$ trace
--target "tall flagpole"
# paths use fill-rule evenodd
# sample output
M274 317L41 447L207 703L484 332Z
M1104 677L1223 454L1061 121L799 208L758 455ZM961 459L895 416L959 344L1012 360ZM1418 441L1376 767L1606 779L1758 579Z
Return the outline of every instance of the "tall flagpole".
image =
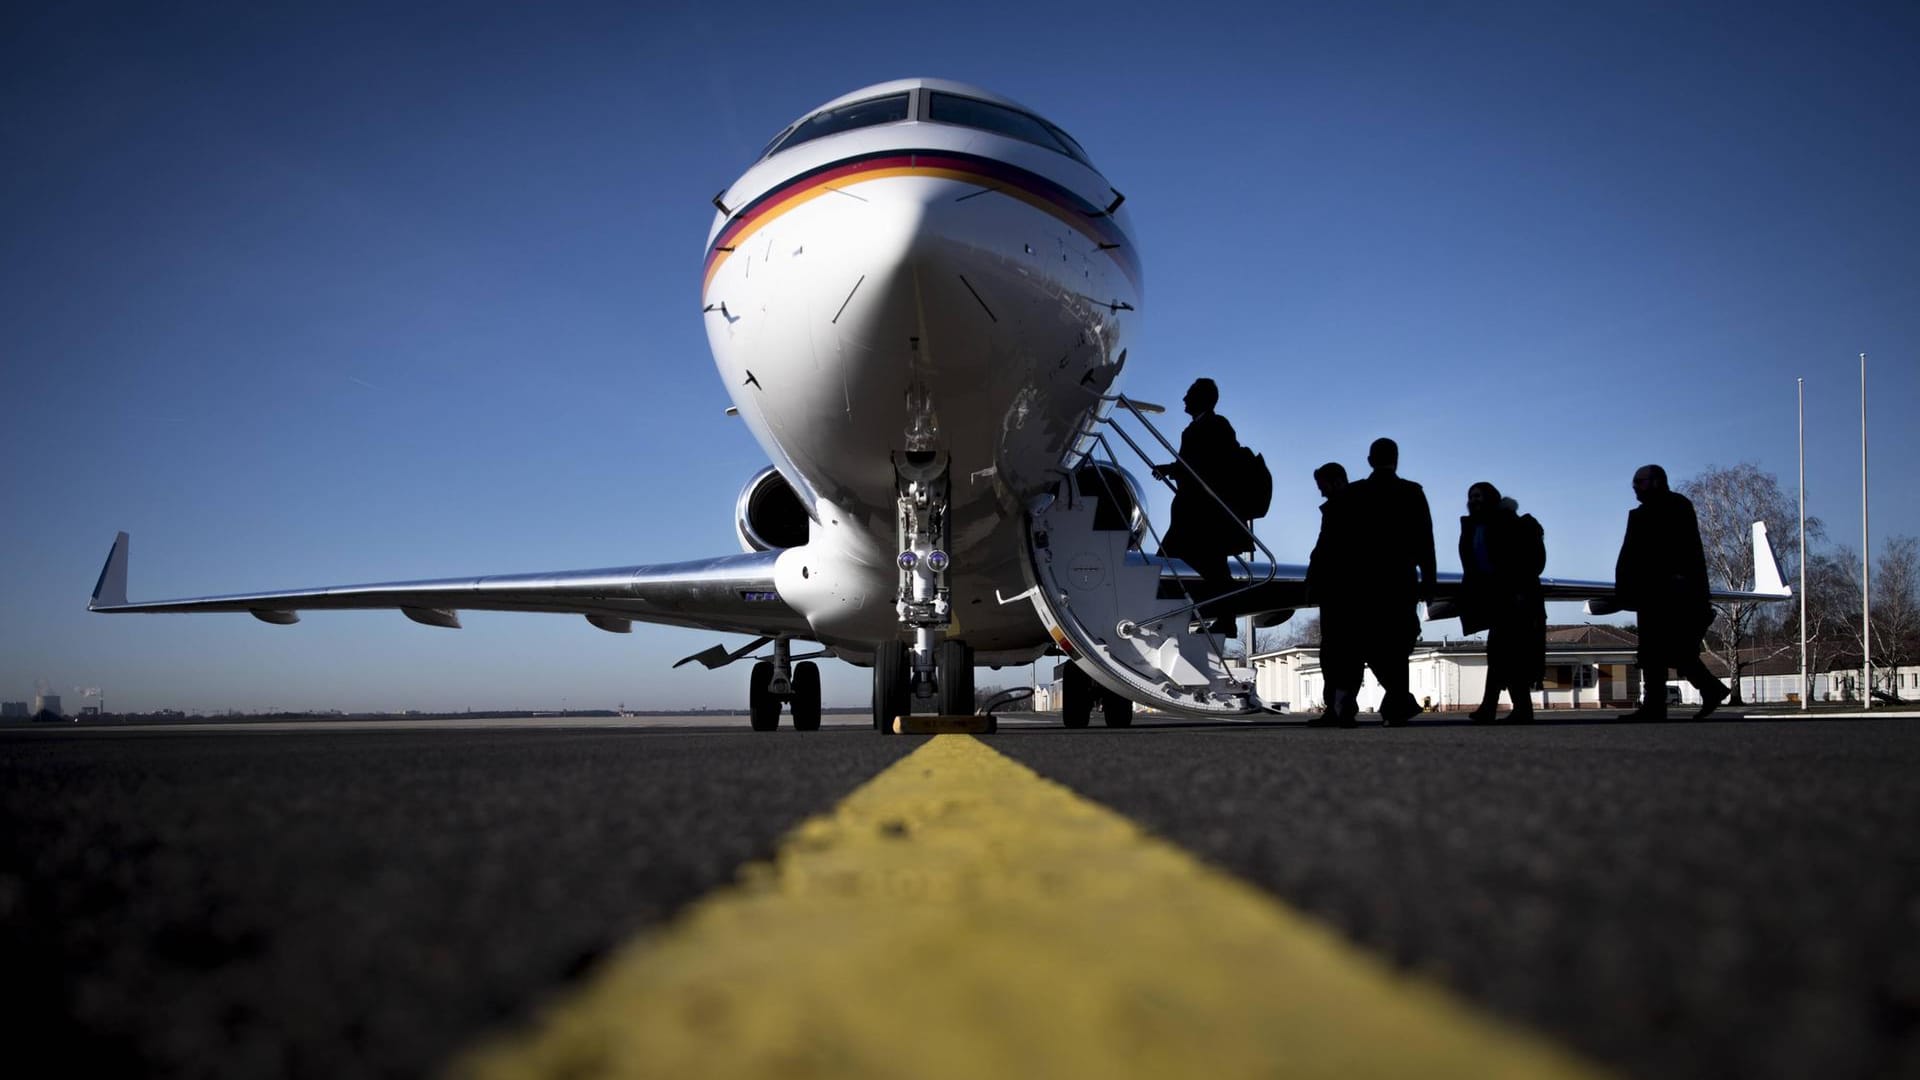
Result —
M1808 709L1811 690L1811 682L1808 670L1807 629L1806 544L1804 472L1804 378L1796 378L1799 455L1799 548L1800 668L1801 673L1800 704L1802 712Z
M1862 535L1863 665L1864 707L1870 711L1872 705L1870 617L1870 561L1868 523L1867 449L1866 402L1866 356L1860 353L1861 416L1862 508Z

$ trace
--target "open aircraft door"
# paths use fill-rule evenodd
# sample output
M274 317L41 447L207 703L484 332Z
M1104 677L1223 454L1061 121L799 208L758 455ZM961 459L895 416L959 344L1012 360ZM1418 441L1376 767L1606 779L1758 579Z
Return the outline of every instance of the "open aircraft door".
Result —
M1163 564L1134 549L1129 528L1095 528L1099 504L1094 492L1082 491L1080 479L1072 475L1030 509L1024 544L1028 595L1057 646L1100 687L1166 713L1199 718L1230 718L1268 712L1255 693L1253 670L1224 654L1224 637L1207 633L1191 599L1177 589L1162 590Z

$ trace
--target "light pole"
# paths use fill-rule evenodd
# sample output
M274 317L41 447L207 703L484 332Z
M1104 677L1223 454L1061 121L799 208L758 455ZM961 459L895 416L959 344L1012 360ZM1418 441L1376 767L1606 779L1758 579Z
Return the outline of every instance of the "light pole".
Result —
M1862 589L1863 611L1862 631L1863 663L1863 692L1864 708L1870 711L1872 704L1870 649L1870 540L1868 532L1868 478L1866 388L1866 355L1860 353L1862 509Z
M1811 682L1808 670L1807 635L1806 544L1806 525L1804 479L1804 378L1797 378L1797 398L1799 473L1798 482L1799 514L1799 573L1800 669L1801 673L1800 706L1803 712L1809 708Z

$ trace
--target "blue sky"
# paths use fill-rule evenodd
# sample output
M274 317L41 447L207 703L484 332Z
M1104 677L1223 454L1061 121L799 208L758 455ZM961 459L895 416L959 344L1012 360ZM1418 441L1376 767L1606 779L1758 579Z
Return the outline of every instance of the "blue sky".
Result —
M780 5L662 14L648 5L497 7L134 5L0 15L0 400L7 402L0 568L0 697L101 685L115 708L404 708L739 705L745 672L668 669L717 636L662 627L609 636L572 617L470 614L459 633L416 626L394 613L319 613L288 629L239 616L103 618L82 609L115 530L133 533L133 597L681 560L733 550L732 500L763 457L734 420L707 352L696 292L709 203L780 127L817 103L867 83L919 73L964 79L1023 101L1069 130L1128 199L1148 278L1126 391L1175 405L1195 372L1220 381L1223 412L1276 469L1276 505L1260 532L1284 559L1304 556L1317 526L1311 467L1333 458L1360 472L1369 440L1389 433L1434 504L1444 567L1467 484L1489 478L1544 522L1551 574L1610 577L1637 464L1658 461L1677 477L1747 459L1793 483L1795 377L1807 378L1808 499L1838 542L1859 547L1858 353L1869 353L1874 538L1920 531L1912 484L1920 390L1920 10L1911 5L1205 5ZM863 704L866 673L832 665L828 703Z

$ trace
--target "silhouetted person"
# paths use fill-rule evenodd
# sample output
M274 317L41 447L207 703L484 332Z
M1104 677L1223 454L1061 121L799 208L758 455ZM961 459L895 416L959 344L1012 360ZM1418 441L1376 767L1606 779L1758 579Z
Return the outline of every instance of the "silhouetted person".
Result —
M1359 564L1355 611L1359 645L1365 666L1370 667L1386 693L1380 707L1383 723L1392 726L1404 724L1423 710L1408 691L1408 662L1420 628L1416 605L1436 582L1436 563L1430 507L1420 485L1397 476L1398 448L1393 439L1379 438L1371 445L1368 460L1373 473L1351 485Z
M1338 462L1330 462L1315 470L1313 477L1325 501L1321 506L1322 520L1319 535L1310 558L1306 582L1307 600L1319 608L1320 660L1325 686L1323 715L1309 721L1310 726L1354 727L1358 710L1357 697L1363 672L1353 605L1358 587L1356 559L1357 545L1346 470Z
M1171 508L1169 526L1161 544L1160 555L1182 559L1202 577L1205 586L1193 591L1196 599L1205 599L1225 590L1234 582L1227 563L1230 555L1248 548L1247 531L1223 502L1233 481L1232 460L1239 443L1232 425L1214 411L1219 395L1214 381L1205 377L1194 380L1183 399L1184 410L1193 418L1180 436L1179 461L1153 467L1155 477L1173 480L1176 491ZM1222 620L1215 625L1216 632L1232 634L1232 620Z
M1487 630L1488 667L1483 702L1469 717L1476 723L1495 723L1500 692L1506 689L1513 703L1506 722L1527 723L1533 719L1531 688L1544 667L1545 613L1540 577L1545 561L1543 529L1532 515L1519 515L1516 501L1503 497L1493 484L1481 481L1468 488L1468 514L1460 519L1459 553L1463 570L1460 611L1463 633Z
M1668 718L1664 676L1669 668L1697 687L1704 703L1693 719L1706 719L1731 692L1699 660L1703 636L1714 619L1705 561L1695 509L1689 499L1669 489L1664 468L1647 464L1634 473L1633 490L1641 505L1629 513L1626 533L1616 567L1616 592L1623 608L1639 613L1638 660L1645 692L1642 707L1622 719L1662 721Z

